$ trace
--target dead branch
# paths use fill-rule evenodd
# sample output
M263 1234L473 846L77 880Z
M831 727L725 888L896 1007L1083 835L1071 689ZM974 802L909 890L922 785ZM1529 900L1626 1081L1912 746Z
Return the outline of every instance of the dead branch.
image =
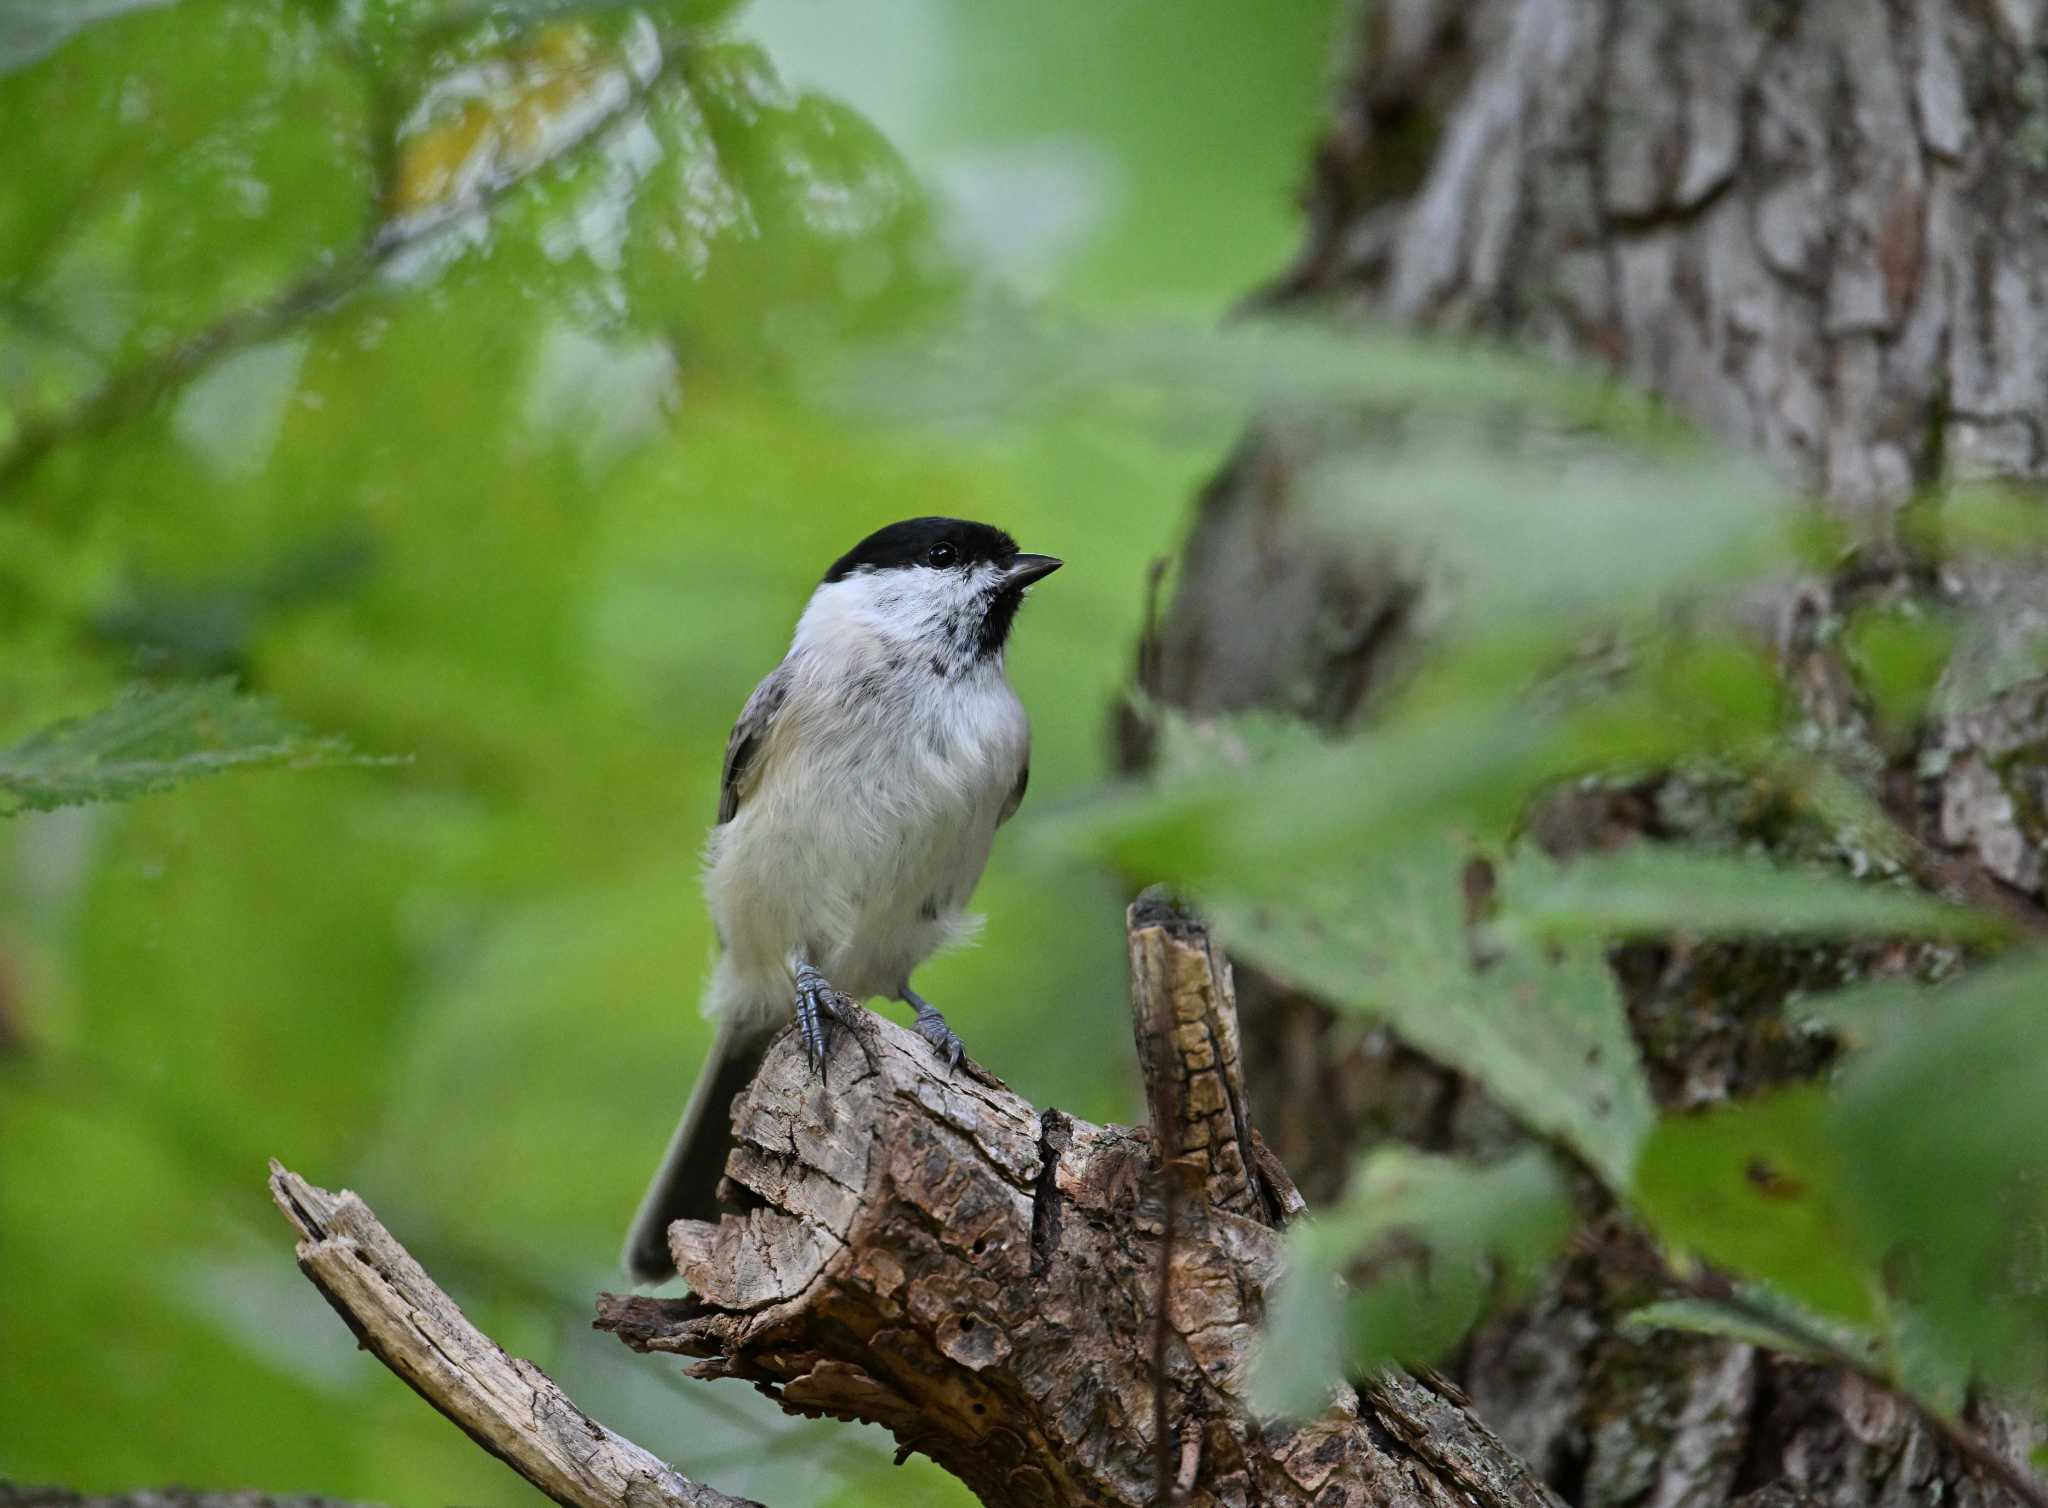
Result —
M369 1351L478 1444L565 1508L760 1508L688 1479L645 1450L608 1430L578 1409L536 1365L508 1355L473 1325L355 1194L318 1189L273 1160L269 1182L274 1201L299 1233L298 1265Z
M1029 1105L995 1081L967 1072L947 1075L916 1035L871 1015L815 1079L791 1036L778 1044L734 1109L737 1143L726 1174L757 1205L716 1225L679 1221L669 1233L688 1299L603 1296L597 1323L638 1350L699 1358L690 1375L748 1379L793 1413L879 1423L956 1474L991 1508L1153 1504L1164 1460L1176 1504L1556 1505L1548 1490L1455 1399L1397 1374L1377 1382L1366 1400L1346 1389L1322 1417L1299 1425L1256 1418L1246 1397L1253 1342L1283 1252L1278 1224L1301 1200L1249 1126L1228 968L1191 917L1144 901L1130 913L1133 1007L1154 1130L1096 1126ZM1169 1245L1164 1214L1178 1204Z

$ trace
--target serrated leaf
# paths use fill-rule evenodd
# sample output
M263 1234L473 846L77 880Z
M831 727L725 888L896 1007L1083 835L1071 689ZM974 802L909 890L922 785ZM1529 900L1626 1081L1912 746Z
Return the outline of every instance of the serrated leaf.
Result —
M1450 842L1432 839L1377 858L1351 883L1331 880L1270 901L1226 890L1204 892L1204 905L1234 955L1317 995L1385 1021L1415 1049L1477 1080L1493 1099L1531 1128L1566 1142L1616 1190L1630 1185L1637 1150L1654 1117L1649 1092L1613 977L1598 947L1581 942L1551 949L1523 941L1476 959L1464 925L1460 887L1464 858Z
M1822 1315L1860 1325L1875 1323L1874 1277L1863 1261L1843 1202L1841 1165L1825 1131L1826 1102L1821 1088L1802 1086L1696 1114L1668 1116L1660 1122L1644 1147L1633 1190L1637 1207L1665 1242L1735 1273L1770 1284Z
M6 813L129 798L230 769L286 764L303 765L367 762L338 738L317 736L277 713L266 700L237 694L230 679L172 685L131 687L101 712L42 728L0 751L0 799L7 801Z
M1359 1171L1347 1196L1328 1213L1299 1225L1290 1233L1288 1265L1254 1376L1254 1405L1269 1414L1298 1417L1319 1411L1343 1375L1393 1363L1430 1362L1455 1345L1490 1308L1524 1294L1561 1247L1572 1226L1572 1209L1565 1180L1549 1154L1530 1148L1490 1167L1390 1146L1374 1153Z
M1536 850L1518 855L1503 876L1501 926L1547 937L1632 937L1673 933L1733 936L1848 934L1969 937L1983 935L1997 925L1987 915L1906 890L1858 883L1833 872L1789 867L1759 856L1715 854L1641 841L1615 852L1582 854L1562 866Z

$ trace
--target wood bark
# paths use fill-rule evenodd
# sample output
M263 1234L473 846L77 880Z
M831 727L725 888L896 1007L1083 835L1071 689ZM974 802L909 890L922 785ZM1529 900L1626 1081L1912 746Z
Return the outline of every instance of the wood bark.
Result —
M1848 525L1857 549L1842 573L1773 593L1764 618L1814 738L1886 804L1945 877L2039 921L2048 827L2048 683L2037 677L1973 697L1983 660L2044 621L2041 573L1930 558L1900 531L1901 510L1964 479L2043 477L2048 384L2048 7L2029 0L1380 0L1360 10L1310 176L1301 256L1260 299L1514 341L1640 385L1772 467ZM1453 1370L1484 1417L1570 1501L1587 1504L2003 1502L1910 1414L1853 1378L1710 1340L1626 1340L1612 1321L1651 1293L1623 1221L1605 1219L1535 1305L1480 1334ZM1140 655L1140 680L1153 696L1199 714L1275 705L1332 728L1369 728L1375 692L1398 674L1419 627L1418 586L1376 561L1334 559L1304 531L1291 485L1324 437L1278 420L1253 432L1200 500L1175 598ZM1248 971L1242 977L1247 1078L1273 1147L1314 1202L1340 1188L1354 1154L1385 1138L1486 1154L1520 1134L1483 1096L1382 1031L1365 1032ZM1831 1044L1782 1029L1784 996L1868 969L1867 950L1628 948L1617 966L1661 1103L1696 1106L1821 1070ZM1857 603L1908 598L1979 613L1947 677L1944 709L1903 744L1880 737L1833 631ZM1718 829L1781 837L1698 789L1655 778L1543 812L1537 832L1553 850ZM2032 1437L1994 1409L1975 1417L1992 1442L2019 1460ZM1145 725L1127 710L1118 725L1126 764L1147 760Z
M1131 913L1133 1008L1154 1128L1101 1127L1031 1106L977 1070L948 1075L918 1036L865 1012L820 1079L786 1036L736 1103L727 1187L754 1204L745 1214L670 1227L687 1299L604 1296L598 1323L638 1350L699 1358L691 1376L748 1379L792 1412L877 1423L956 1474L991 1508L1155 1504L1497 1505L1554 1508L1557 1500L1446 1391L1390 1374L1361 1396L1346 1389L1324 1417L1298 1425L1259 1420L1247 1401L1252 1342L1282 1256L1280 1224L1300 1198L1252 1129L1240 1073L1230 972L1194 921L1144 900Z

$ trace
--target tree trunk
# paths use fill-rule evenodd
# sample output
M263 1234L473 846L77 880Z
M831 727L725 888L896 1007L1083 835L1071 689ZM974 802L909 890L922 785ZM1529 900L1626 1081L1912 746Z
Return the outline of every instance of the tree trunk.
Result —
M1903 504L1961 478L2041 476L2048 387L2048 62L2048 9L2036 0L1383 0L1364 8L1311 177L1304 250L1265 300L1337 306L1420 327L1511 339L1645 387L1825 502L1859 541L1853 568L1782 594L1774 634L1805 715L1952 877L2038 914L2048 781L2048 684L2034 679L1934 720L1909 747L1882 747L1829 630L1848 606L1877 594L2008 604L2006 631L2040 626L2038 576L1916 561L1897 528ZM1622 1339L1611 1321L1646 1296L1614 1219L1532 1306L1481 1333L1454 1370L1486 1420L1575 1504L2003 1502L1906 1412L1846 1376L1710 1340ZM1177 594L1140 662L1150 692L1195 713L1277 704L1332 728L1369 722L1373 696L1411 636L1415 587L1380 568L1332 560L1300 535L1289 483L1317 438L1276 423L1252 435L1202 499ZM1355 1152L1379 1139L1490 1152L1518 1134L1477 1092L1400 1045L1241 971L1248 1087L1263 1131L1312 1203L1335 1193ZM1822 1068L1829 1046L1780 1028L1784 995L1815 982L1812 950L1630 948L1617 964L1662 1103L1703 1104ZM1666 781L1548 811L1537 832L1555 850L1677 828ZM2001 1449L2025 1451L2007 1418L1983 1408L1976 1421ZM1120 731L1127 764L1146 759L1144 727L1129 715Z

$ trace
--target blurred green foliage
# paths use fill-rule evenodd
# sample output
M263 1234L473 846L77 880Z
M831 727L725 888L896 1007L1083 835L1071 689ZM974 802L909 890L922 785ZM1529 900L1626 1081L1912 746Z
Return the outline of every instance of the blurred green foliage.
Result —
M1542 1152L1528 1148L1487 1167L1391 1145L1377 1150L1359 1168L1343 1200L1299 1230L1291 1245L1292 1266L1275 1304L1254 1390L1262 1406L1282 1415L1314 1414L1323 1404L1328 1378L1342 1365L1354 1375L1385 1364L1428 1362L1457 1344L1493 1307L1526 1296L1571 1232L1574 1212L1560 1168Z
M1310 1412L1347 1371L1441 1356L1490 1308L1520 1296L1572 1226L1567 1169L1591 1175L1658 1245L1671 1299L1636 1311L1629 1325L1753 1338L1851 1365L1952 1418L1977 1380L2034 1409L2048 1403L2048 1102L2036 1085L2048 1041L2048 961L2037 941L1947 987L1865 986L1795 1010L1842 1032L1847 1055L1828 1079L1697 1113L1657 1109L1606 946L1627 939L1949 940L1929 972L1949 972L2016 943L2011 915L1935 901L1908 882L1910 841L1851 781L1808 754L1816 735L1727 611L1691 612L1761 568L1795 569L1806 546L1758 480L1651 429L1608 434L1591 474L1557 441L1586 421L1575 393L1527 384L1521 422L1548 408L1555 468L1517 483L1477 424L1409 432L1401 461L1342 459L1327 469L1329 545L1362 537L1451 582L1433 648L1361 737L1333 742L1264 716L1190 723L1157 708L1161 775L1112 787L1036 825L1042 853L1085 856L1191 889L1233 953L1275 977L1393 1028L1402 1042L1474 1079L1543 1146L1485 1168L1380 1149L1341 1204L1295 1231L1259 1386L1272 1408ZM1746 784L1807 829L1803 861L1649 842L1552 861L1519 829L1545 798L1655 772ZM1922 637L1907 620L1857 625L1851 652L1878 687L1879 736L1909 734L1939 712L1962 647L1994 630L1997 606ZM1994 692L2043 669L2038 645L2002 659ZM1376 374L1384 387L1412 369L1399 363Z
M1708 1270L1707 1292L1637 1311L1633 1327L1773 1334L1793 1353L1824 1351L1952 1416L1972 1378L2048 1404L2048 1244L2038 1191L2048 1185L2046 1098L2020 1092L2048 1019L2037 951L1955 992L1896 1008L1914 1030L1849 1058L1833 1081L1694 1116L1657 1112L1606 946L1629 938L1948 939L1947 966L2011 942L2012 918L1933 900L1907 882L1912 842L1855 782L1811 752L1820 738L1729 605L1761 576L1822 567L1841 549L1745 464L1710 451L1664 416L1494 353L1364 336L1370 369L1346 371L1336 330L1283 325L1210 336L1153 328L1087 336L1036 320L1012 346L1055 380L1029 385L939 362L944 380L892 377L883 390L927 424L1085 404L1135 425L1252 397L1321 413L1319 461L1294 481L1329 551L1369 550L1425 584L1431 646L1360 737L1334 741L1265 714L1193 722L1151 707L1162 769L1035 820L1036 851L1190 889L1234 953L1274 977L1393 1028L1402 1042L1470 1077L1551 1150L1480 1168L1381 1149L1342 1204L1295 1234L1259 1387L1275 1409L1312 1410L1342 1373L1448 1352L1487 1310L1522 1295L1572 1223L1564 1165L1587 1171L1658 1241L1677 1292ZM1519 829L1547 794L1674 769L1700 781L1743 780L1809 828L1810 862L1650 844L1553 863ZM1844 646L1894 751L1930 720L2043 671L2038 621L1995 604L1946 623L1900 607L1852 619ZM1997 555L2038 547L2041 533L1996 497L1959 499L1952 548ZM1947 1214L1959 1190L1996 1191L1976 1218Z
M998 435L931 436L817 399L855 352L945 319L1001 282L1109 312L1151 293L1203 323L1286 259L1295 229L1290 194L1318 103L1331 0L1246 12L1219 0L1117 6L877 0L854 26L828 5L439 0L0 0L0 621L0 781L13 796L116 793L241 755L293 762L299 728L398 764L240 773L132 801L14 818L0 837L0 1476L104 1488L175 1481L421 1503L527 1501L523 1487L359 1355L291 1266L261 1185L266 1156L364 1194L486 1327L610 1422L723 1486L785 1504L962 1502L956 1483L872 1433L791 1421L750 1393L691 1384L588 1333L589 1306L708 1039L695 1002L712 944L695 883L725 732L826 562L879 523L927 511L991 517L1071 563L1025 614L1011 668L1036 721L1034 807L1100 780L1105 709L1129 662L1150 558L1172 547L1195 486L1233 436L1236 414L1211 410L1164 447L1063 412ZM1124 968L1117 883L1089 868L1048 886L1004 842L981 892L986 940L921 977L982 1058L1030 1097L1108 1119L1134 1102L1120 1007ZM195 679L223 676L270 700L195 708ZM125 744L108 706L174 714Z
M839 1426L810 1427L623 1356L584 1329L624 1219L706 1043L694 1000L711 944L695 879L724 734L823 565L871 526L922 511L989 516L1073 563L1027 613L1011 663L1037 724L1032 806L982 887L989 941L921 976L980 1057L1031 1098L1108 1118L1132 1097L1119 997L1123 882L1172 880L1200 898L1234 950L1477 1078L1538 1144L1492 1167L1386 1151L1297 1243L1265 1396L1310 1407L1342 1366L1429 1358L1531 1283L1571 1230L1574 1188L1601 1184L1661 1241L1675 1275L1725 1268L1728 1300L1682 1294L1633 1320L1836 1351L1947 1411L1971 1376L2043 1392L2042 963L2025 950L1962 986L1851 994L1828 1008L1851 1048L1831 1081L1693 1117L1657 1113L1603 946L1626 937L1932 937L1991 952L2005 926L1912 893L1885 816L1813 754L1773 668L1707 604L1801 555L1769 486L1639 403L1513 357L1334 327L1215 323L1225 299L1279 265L1329 17L1321 4L1034 5L889 0L858 25L799 0L636 6L551 0L87 0L43 10L0 0L0 128L26 161L0 185L0 783L20 807L132 794L226 766L400 756L321 770L268 769L0 826L0 1354L0 1473L99 1487L172 1480L414 1501L517 1502L516 1484L369 1366L285 1262L260 1182L265 1156L359 1190L487 1327L616 1426L728 1488L785 1503L959 1502L958 1487ZM1105 708L1126 677L1150 560L1248 411L1272 403L1361 442L1299 480L1329 550L1388 554L1427 583L1432 648L1364 738L1335 744L1273 719L1159 723L1159 777L1099 790ZM1670 766L1751 782L1827 834L1822 863L1641 849L1553 865L1517 837L1537 793ZM1895 745L1936 709L2038 669L2038 643L1899 613L1849 624L1848 646ZM2038 526L1994 496L1955 514L1950 539L2037 545Z

